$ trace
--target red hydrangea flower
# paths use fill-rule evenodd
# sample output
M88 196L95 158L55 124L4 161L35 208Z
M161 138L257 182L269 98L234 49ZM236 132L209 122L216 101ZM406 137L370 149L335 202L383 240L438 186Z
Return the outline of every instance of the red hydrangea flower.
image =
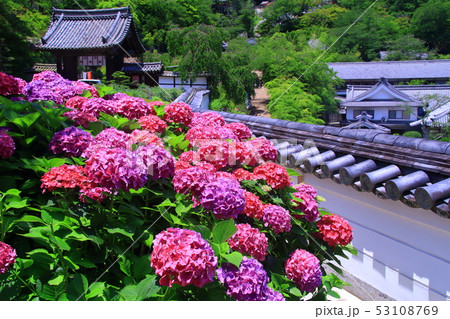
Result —
M5 96L10 95L23 94L25 93L25 89L26 83L25 81L19 78L15 78L14 76L6 74L2 72L0 72L0 95L4 95Z
M163 109L165 113L163 117L164 120L169 122L182 124L186 126L188 126L191 122L193 115L192 109L191 108L188 104L181 102L175 102L177 103L172 103L168 105Z
M86 203L87 201L85 197L89 198L95 201L100 203L104 201L108 196L111 192L110 190L104 187L101 187L97 186L93 187L92 185L95 185L95 183L87 183L88 186L85 185L84 187L80 189L80 199L81 201Z
M117 109L117 113L129 119L138 119L144 116L152 115L156 115L156 114L152 106L143 99L142 98L134 97L127 96L125 99L125 97L116 101Z
M258 196L250 192L246 191L245 192L245 201L246 203L245 208L242 213L248 216L249 217L257 219L262 219L264 212L264 207Z
M245 142L245 143L247 147L253 155L259 161L257 162L271 161L275 162L278 154L277 151L273 145L270 141L264 138L255 138L257 139L250 140Z
M153 133L157 132L162 133L167 127L167 123L155 115L148 115L140 118L138 121L142 128L149 131Z
M303 201L297 201L299 200L292 199L293 204L293 208L300 210L305 214L303 215L293 214L293 217L297 219L305 218L307 221L314 222L319 216L318 205L314 198L307 193L296 192L292 194L297 198L301 199Z
M17 256L16 251L9 245L3 242L0 242L0 274L3 274L7 272L11 266L15 263Z
M192 120L190 124L190 127L200 126L204 126L221 127L225 125L225 120L223 116L215 112L208 112L200 113L196 112L193 116Z
M242 168L239 168L234 171L233 170L233 174L237 179L238 181L247 180L252 180L263 179L263 176L256 175Z
M175 175L177 172L178 171L186 169L194 167L193 166L186 162L178 160L178 161L175 162Z
M195 196L199 196L203 191L205 187L214 177L212 173L199 167L193 167L177 171L172 181L174 188L177 193L185 194L186 195L191 194Z
M215 174L215 178L227 178L235 180L237 180L237 178L232 174L228 172L220 171L216 171Z
M54 154L58 154L62 153L68 157L79 157L94 139L90 133L72 126L60 131L55 133L49 145L51 150Z
M231 130L241 141L244 140L248 139L252 137L252 133L250 129L244 124L239 122L235 122L231 123L225 124L225 128L227 128Z
M178 159L180 161L182 161L188 163L192 163L193 161L194 156L194 152L192 151L188 151L181 153Z
M15 144L11 136L9 135L5 132L0 130L0 158L4 159L8 158L12 156L15 150Z
M269 205L264 206L262 219L264 222L266 227L270 226L275 233L289 232L292 226L291 223L291 218L287 210L277 205Z
M88 98L80 96L74 96L66 101L65 104L66 107L69 108L76 110L81 110L82 105L88 100Z
M245 198L244 191L236 180L224 178L219 178L214 180L213 180L206 184L199 198L202 207L213 212L214 216L219 219L232 218L237 218L239 213L243 211L245 207Z
M312 197L312 198L316 198L318 194L316 189L311 185L305 184L306 183L302 183L300 184L294 185L294 187L297 191L302 193L306 193Z
M317 221L317 225L319 232L314 234L318 237L326 242L331 246L334 247L337 245L347 246L353 239L353 229L345 219L337 215L333 214L331 215L324 215Z
M285 264L285 271L288 278L294 281L300 290L308 292L313 292L315 288L321 284L322 280L322 272L321 272L319 259L312 254L307 251L301 249L297 249L292 253L288 259Z
M133 130L127 143L129 147L130 148L132 144L145 145L152 145L152 144L162 148L164 147L164 144L160 138L156 135L155 134L145 130Z
M200 160L201 161L205 161L212 164L218 170L219 170L228 166L230 161L229 152L229 148L230 144L228 142L219 140L213 140L208 143L203 145L198 149L197 154Z
M46 190L51 191L60 188L70 188L83 187L84 183L88 183L88 178L84 175L84 171L82 166L71 165L64 165L57 167L53 167L46 173L42 176L41 181L41 186L44 194Z
M73 110L65 113L62 115L74 121L76 125L83 126L84 128L88 128L90 122L96 122L98 119L94 116L88 113L82 112L77 110Z
M289 187L291 184L290 178L285 168L277 164L273 163L264 163L254 169L253 173L259 175L263 176L266 181L268 185L275 189Z
M248 149L245 143L241 142L231 142L230 145L229 149L230 155L230 165L240 165L255 166L258 164L255 158Z
M169 228L155 236L153 243L153 250L151 254L151 267L155 268L155 273L161 277L159 281L160 286L171 286L174 284L185 286L191 284L197 287L202 287L206 284L214 281L214 274L217 267L217 258L208 242L202 238L200 234L191 230L175 228Z
M252 257L260 261L264 261L267 254L268 242L266 235L260 232L257 228L253 228L248 224L236 224L237 232L227 240L230 248L241 253L250 255Z

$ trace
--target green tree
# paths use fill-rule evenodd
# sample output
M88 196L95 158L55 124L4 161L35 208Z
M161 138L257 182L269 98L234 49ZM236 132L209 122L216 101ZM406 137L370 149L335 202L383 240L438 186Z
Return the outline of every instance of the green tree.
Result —
M428 47L437 49L438 53L445 54L450 53L450 1L446 0L432 0L417 9L414 14L411 20L411 28L415 36L425 41Z
M393 61L404 60L408 60L421 59L423 53L427 53L427 49L425 46L424 41L416 38L412 35L406 35L394 40L388 41L387 48L388 52L387 60Z

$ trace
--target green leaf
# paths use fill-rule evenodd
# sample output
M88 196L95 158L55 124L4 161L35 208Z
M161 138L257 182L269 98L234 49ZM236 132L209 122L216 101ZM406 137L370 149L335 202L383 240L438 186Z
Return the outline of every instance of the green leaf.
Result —
M32 259L37 262L47 264L52 264L56 263L56 255L48 252L48 251L42 248L39 248L34 250L27 253L30 257Z
M69 283L69 293L76 297L77 300L79 296L80 296L87 291L88 287L88 281L86 277L82 274L78 273L76 273L74 277Z
M215 243L219 243L226 242L237 230L233 220L229 219L230 220L223 221L216 224L213 229L213 242Z
M62 274L60 274L58 275L52 279L48 281L48 284L52 286L56 286L63 282L64 278L64 275Z
M11 121L18 126L22 131L27 131L30 126L32 126L40 116L40 115L38 112L34 112L14 119Z
M343 250L347 251L353 255L356 256L358 255L358 251L357 250L352 244L348 244L348 245L342 247Z
M55 236L50 236L50 241L57 245L61 250L70 251L71 248L66 241L59 237Z
M21 286L19 281L14 279L12 276L8 276L8 272L7 274L0 275L0 300L6 301L8 300L12 300L20 294L21 290Z
M96 297L103 296L103 295L105 288L105 283L103 282L96 282L92 284L91 284L89 288L89 292L86 295L86 299L90 299Z
M127 227L125 226L122 227L117 227L111 228L107 227L106 230L108 233L113 234L120 234L129 238L133 240L133 235L135 234L126 229L123 227Z
M51 224L53 222L53 218L52 217L47 211L43 210L41 212L41 217L43 221L47 224Z
M123 256L122 256L118 262L120 266L120 268L126 275L131 277L132 276L131 271L131 261Z
M190 229L199 233L200 233L202 238L206 240L209 240L211 236L211 232L209 228L205 226L201 225L192 225L190 228Z
M137 284L136 289L136 300L140 301L143 300L153 297L159 292L160 288L156 283L157 281L155 274L144 279Z
M333 298L339 299L341 298L339 294L336 292L332 290L331 290L326 293L330 296L335 297Z
M222 255L228 262L234 265L239 268L243 258L242 254L238 252L233 252L229 254L226 254Z
M22 208L27 206L27 199L23 199L25 200L17 201L13 200L6 204L5 206L8 208L15 208L17 209Z
M289 292L295 296L300 297L302 296L302 292L296 287L293 287L289 289Z
M138 292L136 291L136 287L135 285L131 285L123 288L119 293L123 300L126 301L136 301L137 299Z
M148 237L144 242L147 247L151 248L154 237L154 235L150 233L148 233Z
M41 284L37 284L36 286L39 297L45 300L54 301L58 300L60 296L64 293L64 284L61 284L57 286L51 286L47 284L41 285L43 284L39 282L41 281L37 281Z

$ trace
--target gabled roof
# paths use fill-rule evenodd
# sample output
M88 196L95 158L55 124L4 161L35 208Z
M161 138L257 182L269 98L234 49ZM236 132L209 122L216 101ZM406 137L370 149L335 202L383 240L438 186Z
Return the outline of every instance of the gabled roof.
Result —
M81 10L53 9L52 18L50 25L44 37L36 45L37 49L61 53L65 51L82 51L114 48L120 46L126 50L138 54L145 52L144 47L138 37L134 24L131 12L129 7L107 9Z
M389 80L394 79L398 80L419 79L443 79L450 78L450 59L444 59L440 60L424 60L402 61L363 62L350 62L328 63L328 67L337 72L336 76L346 81L351 80L375 80L383 77Z
M144 72L157 73L161 73L163 69L163 67L162 62L145 62L143 63L124 63L124 64L121 70L122 71L126 73L140 73Z
M345 101L340 105L345 106L394 106L392 105L402 106L406 105L411 106L419 106L423 104L416 98L406 94L402 92L387 82L386 78L381 78L379 82L366 91L359 95L355 97Z
M343 129L369 129L375 131L377 131L383 133L390 133L391 131L390 129L374 123L370 122L370 120L372 116L364 112L363 113L359 115L356 117L357 121L343 127Z

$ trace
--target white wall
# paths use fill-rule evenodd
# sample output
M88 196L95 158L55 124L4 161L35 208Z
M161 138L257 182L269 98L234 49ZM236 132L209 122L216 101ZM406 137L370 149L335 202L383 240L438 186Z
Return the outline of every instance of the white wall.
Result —
M159 84L162 88L166 89L175 88L182 88L185 90L189 89L192 85L192 87L207 88L207 78L205 77L197 77L195 81L190 84L189 80L186 82L182 82L180 78L178 77L164 76L160 76L159 79Z
M353 244L360 254L356 256L350 256L349 260L343 259L344 268L353 275L357 277L397 300L450 300L450 220L440 217L428 210L410 208L398 201L380 199L371 193L359 192L350 187L338 184L329 179L321 180L311 174L304 174L305 182L316 187L319 194L327 200L321 206L336 214L346 218L354 229L354 237Z

